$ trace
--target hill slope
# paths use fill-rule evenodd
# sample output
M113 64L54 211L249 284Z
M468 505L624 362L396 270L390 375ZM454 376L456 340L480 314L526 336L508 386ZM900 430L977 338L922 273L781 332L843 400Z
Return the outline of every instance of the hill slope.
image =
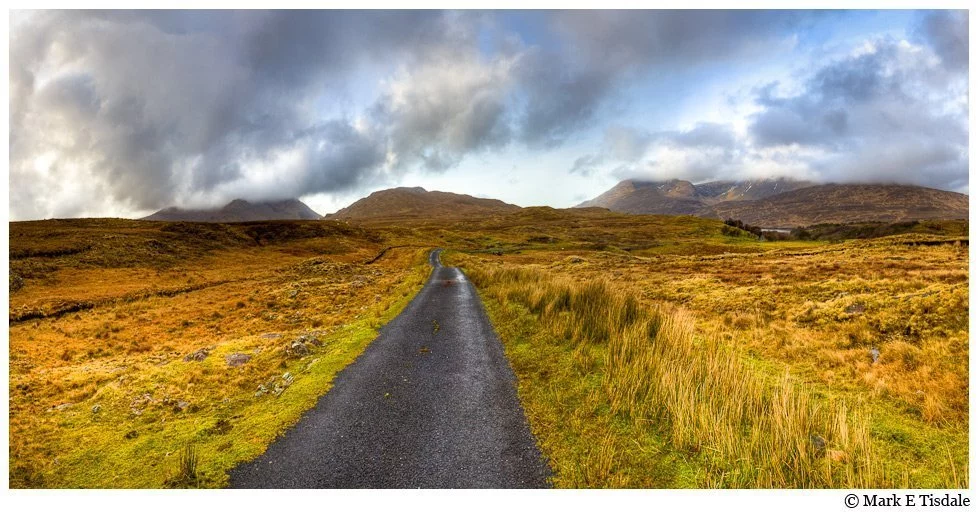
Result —
M739 200L753 200L812 185L808 182L780 179L769 180L719 181L696 184L683 180L675 180L660 182L625 180L594 199L581 203L576 207L603 207L615 211L629 213L682 215L687 214L695 214L708 206L719 202Z
M329 220L353 220L399 218L429 218L434 217L457 218L472 216L480 216L517 211L521 207L493 199L483 199L467 195L436 191L428 191L419 187L410 188L400 187L375 192L332 214L325 216Z
M603 194L592 200L581 203L576 207L603 207L615 211L628 213L669 214L677 215L686 214L693 214L705 205L697 196L695 188L689 181L676 180L661 182L646 182L630 180L625 180Z
M717 203L697 213L702 216L722 219L735 218L750 224L768 227L794 227L825 223L878 222L894 222L931 219L963 219L968 217L968 195L916 186L903 185L849 184L829 184L803 188L752 201L733 201Z
M323 218L298 199L291 199L279 201L259 202L253 202L237 199L219 209L207 210L182 209L174 207L166 208L140 220L167 221L214 222L220 223L277 220L318 220Z
M705 200L709 203L740 200L755 200L798 189L815 185L815 183L783 178L773 179L745 180L741 181L717 181L695 185L696 189Z

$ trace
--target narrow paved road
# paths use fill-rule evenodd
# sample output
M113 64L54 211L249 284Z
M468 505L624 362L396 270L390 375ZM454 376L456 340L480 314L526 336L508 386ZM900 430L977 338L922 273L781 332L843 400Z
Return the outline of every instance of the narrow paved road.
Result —
M334 386L297 424L269 446L263 455L230 471L231 487L247 488L499 488L545 487L550 473L531 434L515 391L515 378L473 286L458 268L441 266L437 250L429 256L433 270L428 282L401 314L388 324L359 358L336 376Z

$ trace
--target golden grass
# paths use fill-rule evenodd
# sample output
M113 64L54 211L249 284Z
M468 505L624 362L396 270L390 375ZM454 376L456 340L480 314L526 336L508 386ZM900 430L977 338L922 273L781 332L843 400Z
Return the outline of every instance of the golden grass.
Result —
M100 487L221 486L227 469L258 454L326 390L333 375L351 361L421 285L426 274L421 247L443 246L471 252L454 255L477 281L518 378L519 394L534 432L562 487L843 487L848 486L957 487L968 486L968 250L943 223L924 233L841 243L801 241L763 242L723 231L721 222L689 217L633 216L590 209L567 211L531 207L512 214L466 219L422 219L392 223L293 222L222 225L153 223L106 219L12 223L10 283L10 482L13 487ZM323 344L303 355L290 350L290 342L311 333ZM244 366L228 367L225 356L251 355ZM183 359L201 349L211 350L201 362ZM190 473L186 447L193 446L196 462Z
M911 234L877 239L829 243L800 241L770 242L729 239L709 230L688 238L681 233L690 226L686 218L675 218L650 248L622 251L612 246L598 250L581 241L512 246L502 251L467 250L470 256L452 255L468 267L516 272L529 268L573 283L606 282L644 308L689 311L695 340L718 347L717 356L738 358L773 383L790 371L792 385L814 398L823 414L833 413L841 403L847 404L848 415L865 417L879 474L903 487L936 488L967 486L968 449L968 246L952 236ZM520 392L536 434L555 462L559 486L594 486L593 471L582 469L595 461L608 461L607 453L615 453L615 471L601 480L601 486L639 486L700 487L710 482L743 479L727 464L714 465L701 454L690 455L671 447L671 436L646 427L658 420L620 421L612 413L606 387L588 373L608 356L599 346L569 348L556 341L574 333L554 333L540 327L531 306L502 305L487 293L488 307L521 382ZM632 217L634 226L622 229L608 224L609 240L646 233L661 222L657 217ZM542 235L562 233L559 228L544 227ZM874 363L873 348L880 352Z
M471 280L495 301L526 308L551 335L565 341L582 376L599 375L610 416L621 415L633 423L635 428L658 429L674 450L696 457L708 469L699 476L697 485L712 487L888 487L892 483L883 474L870 443L867 420L863 414L852 411L844 401L828 403L813 396L786 374L772 379L746 364L740 354L717 342L716 336L694 336L694 323L688 311L643 307L629 294L602 280L579 282L532 268L482 268L465 259ZM619 455L615 453L615 443L597 439L603 448L595 453L582 478L589 486L617 485ZM571 480L572 486L585 483Z
M378 327L398 313L420 287L428 271L424 251L414 248L392 250L374 264L364 265L384 247L379 240L353 230L285 235L273 225L201 226L206 239L221 229L264 233L264 245L228 241L199 248L197 228L180 225L178 234L165 236L167 223L122 223L132 240L161 240L162 253L180 252L185 259L155 258L130 259L119 247L95 245L83 251L29 251L29 236L50 229L61 233L61 243L76 243L74 239L119 235L117 221L79 221L45 226L37 223L12 224L22 255L14 269L44 268L44 273L23 272L23 283L11 293L10 359L10 484L14 487L107 487L222 486L228 469L261 453L276 435L300 417L329 388L333 375L353 360L376 335ZM58 304L89 302L92 308L58 314ZM40 310L45 316L23 321L12 320L23 308ZM292 350L293 340L317 340ZM248 359L242 366L231 366L227 359ZM271 242L268 233L280 236Z

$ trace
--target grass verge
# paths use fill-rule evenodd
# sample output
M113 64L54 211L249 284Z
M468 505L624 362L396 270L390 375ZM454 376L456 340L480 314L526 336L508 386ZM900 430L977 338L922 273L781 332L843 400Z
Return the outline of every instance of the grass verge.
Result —
M898 482L885 471L870 439L869 420L861 408L843 400L822 400L786 374L774 375L751 366L744 356L719 341L717 335L696 335L692 315L679 309L647 308L606 281L579 282L534 268L481 267L475 259L455 256L483 295L520 381L520 393L532 427L555 472L555 485L562 487L758 487L762 488L891 487Z

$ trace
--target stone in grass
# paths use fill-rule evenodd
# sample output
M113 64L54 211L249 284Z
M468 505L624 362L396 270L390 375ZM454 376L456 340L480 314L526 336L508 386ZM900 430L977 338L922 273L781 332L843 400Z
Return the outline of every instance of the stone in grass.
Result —
M810 440L813 448L816 454L820 456L824 455L826 451L826 446L827 444L825 439L819 435L810 435Z
M184 357L185 362L195 361L199 362L204 360L208 356L210 352L209 348L205 347L198 350Z
M101 411L101 406L100 404L96 404L91 408L91 412L94 414L96 414Z
M228 419L222 418L218 419L214 425L205 430L205 433L209 435L223 435L227 433L232 429L232 425Z
M250 361L252 357L251 355L240 353L233 353L224 357L226 362L229 367L239 367Z
M870 351L870 355L873 364L877 363L878 360L880 356L880 352L878 348L874 347L872 347Z
M310 350L306 340L307 336L303 336L291 342L286 348L286 355L289 357L301 357L309 354Z
M301 343L305 345L312 345L318 347L323 345L322 341L314 334L304 334L295 339L293 344L297 343Z
M257 398L269 394L276 396L278 396L294 382L295 377L290 372L286 372L281 377L281 382L278 378L273 377L267 382L259 385L254 395Z
M300 337L303 341L314 346L319 347L323 345L323 342L315 335L311 334L307 334Z
M9 276L9 291L12 292L19 290L24 287L24 279L19 275L15 273L11 273Z

